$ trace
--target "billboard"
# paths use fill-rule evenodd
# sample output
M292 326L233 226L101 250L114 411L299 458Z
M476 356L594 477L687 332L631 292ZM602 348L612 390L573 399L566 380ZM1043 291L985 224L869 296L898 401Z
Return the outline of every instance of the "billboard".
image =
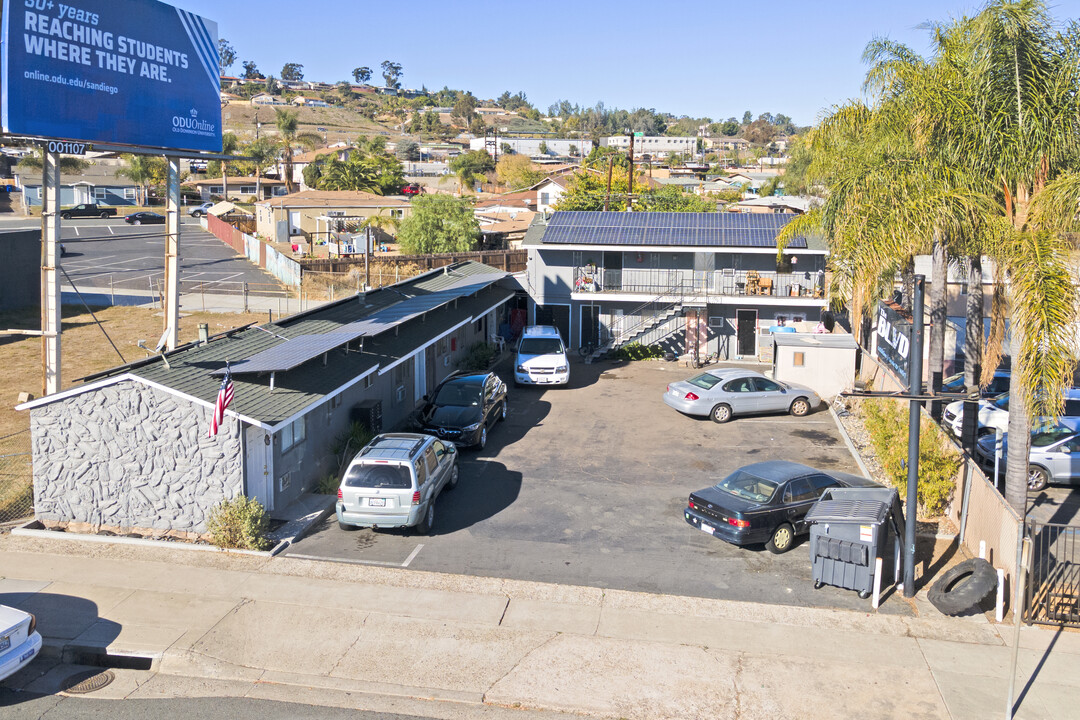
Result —
M878 357L901 381L905 386L909 386L909 363L912 326L912 321L898 313L892 306L880 301L878 308L876 353Z
M221 151L222 140L217 23L155 0L108 0L67 5L51 0L3 0L2 28L0 32L0 123L5 133L78 141L131 145L168 150Z

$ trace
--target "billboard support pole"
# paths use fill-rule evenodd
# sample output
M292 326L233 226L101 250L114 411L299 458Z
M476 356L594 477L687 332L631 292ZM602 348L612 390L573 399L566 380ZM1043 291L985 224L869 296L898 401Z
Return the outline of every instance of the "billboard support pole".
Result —
M61 336L60 287L58 281L60 226L60 184L59 153L43 151L42 211L41 313L42 345L42 391L46 396L60 391L61 373Z
M178 347L179 299L179 287L178 282L179 270L180 220L180 165L179 158L175 156L167 156L167 171L166 192L167 198L165 260L165 298L164 326L165 348L170 351Z

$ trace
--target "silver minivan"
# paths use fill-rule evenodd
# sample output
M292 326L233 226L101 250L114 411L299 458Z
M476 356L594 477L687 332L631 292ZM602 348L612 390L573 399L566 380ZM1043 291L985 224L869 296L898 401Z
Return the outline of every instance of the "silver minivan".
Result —
M429 435L409 433L390 433L377 436L353 458L339 486L336 513L340 529L415 527L418 533L431 534L434 523L436 500L443 489L456 487L459 478L458 455L454 446Z

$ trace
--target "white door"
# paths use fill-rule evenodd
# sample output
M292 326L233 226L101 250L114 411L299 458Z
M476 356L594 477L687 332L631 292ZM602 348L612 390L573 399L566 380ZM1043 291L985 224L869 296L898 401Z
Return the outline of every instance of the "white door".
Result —
M272 445L266 442L269 436L262 428L255 426L246 426L244 435L245 449L245 477L246 495L259 501L267 511L273 510L273 497L271 492L273 475L272 466Z
M427 392L426 383L426 366L424 349L413 355L415 398L418 404Z
M300 211L289 211L289 231L290 235L301 234L300 223Z

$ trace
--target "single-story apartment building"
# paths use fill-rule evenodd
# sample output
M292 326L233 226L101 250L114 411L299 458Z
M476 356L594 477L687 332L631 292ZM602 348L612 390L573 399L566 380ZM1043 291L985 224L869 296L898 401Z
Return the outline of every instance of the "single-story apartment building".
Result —
M479 263L463 262L257 327L246 326L152 357L90 376L73 388L17 406L30 413L36 517L47 526L189 536L206 533L208 515L220 501L244 495L259 500L273 517L328 475L338 475L341 459L333 453L336 444L358 420L377 433L405 426L424 396L463 362L473 344L492 341L508 314L507 304L516 295L505 273ZM212 414L227 362L230 366L235 395L217 435L208 435Z
M256 232L274 242L285 242L293 236L302 235L309 241L316 240L343 226L357 226L368 218L377 215L401 220L411 213L411 204L403 199L383 196L361 191L335 191L305 190L256 204Z

